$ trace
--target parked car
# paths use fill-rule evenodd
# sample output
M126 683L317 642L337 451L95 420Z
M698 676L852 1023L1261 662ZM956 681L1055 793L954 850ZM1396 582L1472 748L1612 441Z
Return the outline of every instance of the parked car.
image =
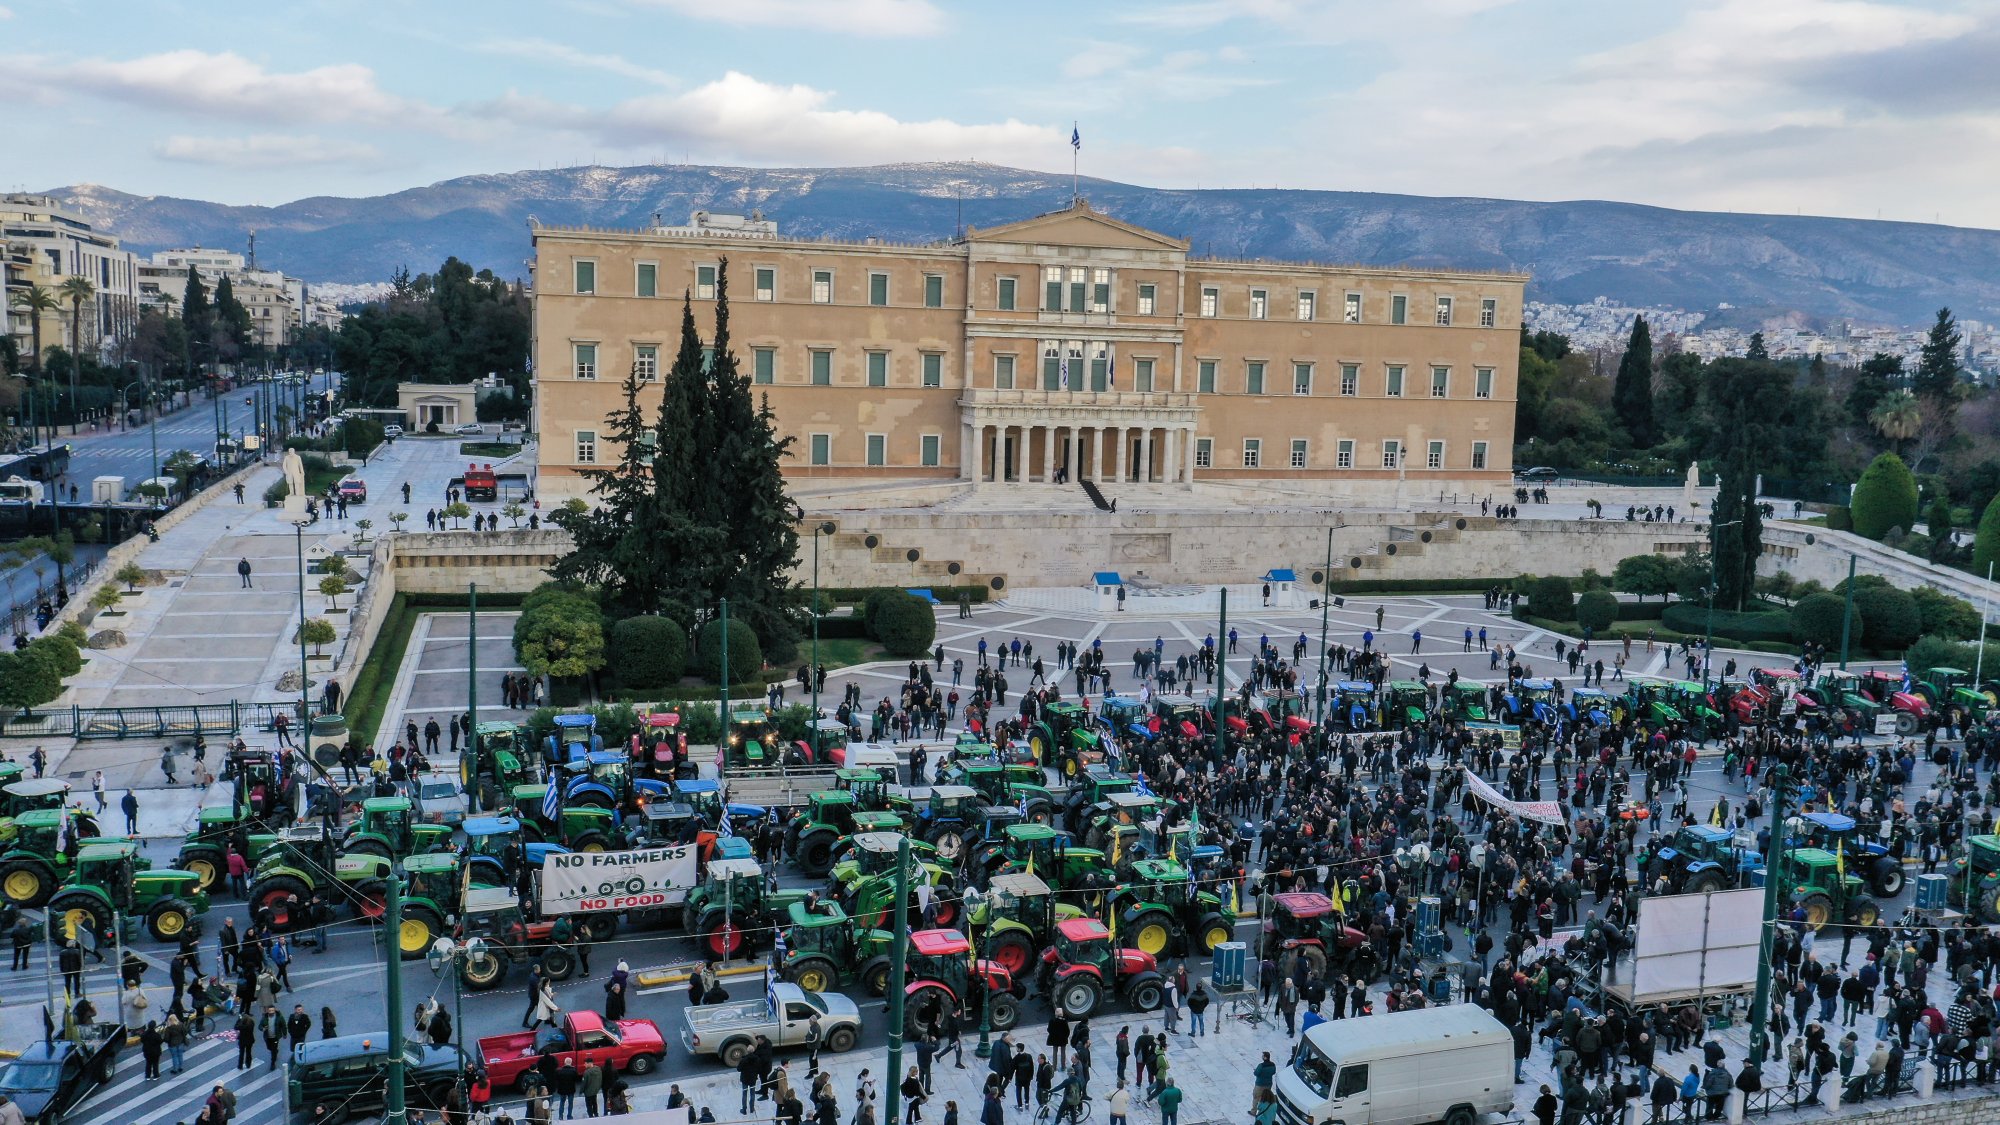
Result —
M114 1079L117 1056L127 1038L127 1028L121 1024L99 1024L83 1028L79 1041L57 1038L37 1041L22 1048L20 1056L0 1069L0 1093L13 1102L30 1125L56 1125L91 1093Z
M292 1049L286 1086L288 1121L309 1123L314 1106L324 1105L338 1109L332 1120L364 1115L386 1103L387 1032L378 1031L307 1042ZM442 1108L447 1105L466 1060L460 1048L407 1040L404 1045L403 1074L404 1094L407 1102L418 1106Z
M518 421L508 421L502 423L501 428L502 432L524 432L526 427L524 422Z
M405 432L402 426L395 424L389 424L384 427L384 434L385 438L395 438L403 436Z
M483 426L477 423L464 423L455 428L455 433L460 435L471 436L481 435L485 432Z
M684 1009L682 1041L690 1055L715 1054L724 1066L735 1067L753 1048L759 1034L777 1047L804 1046L812 1017L820 1016L823 1048L836 1054L854 1047L862 1025L858 1009L852 1000L842 994L810 992L791 982L777 982L769 986L769 995ZM780 1011L774 1015L771 1005L773 996Z
M1515 479L1525 481L1553 481L1559 478L1559 472L1555 468L1544 466L1521 469L1517 468L1514 473Z
M350 503L361 503L367 500L367 487L365 481L355 477L349 476L341 480L337 487L337 495Z

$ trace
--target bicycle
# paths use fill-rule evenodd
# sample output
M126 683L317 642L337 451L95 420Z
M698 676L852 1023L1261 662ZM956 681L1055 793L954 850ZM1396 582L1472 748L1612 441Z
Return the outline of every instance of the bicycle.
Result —
M1083 1125L1090 1120L1094 1107L1094 1100L1086 1090L1083 1097L1074 1110L1064 1110L1059 1098L1052 1098L1037 1110L1034 1120L1036 1125Z

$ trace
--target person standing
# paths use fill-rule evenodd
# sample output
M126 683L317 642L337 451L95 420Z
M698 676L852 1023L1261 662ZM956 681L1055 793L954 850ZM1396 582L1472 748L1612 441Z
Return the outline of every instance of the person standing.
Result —
M1182 1099L1182 1090L1169 1079L1164 1084L1156 1096L1156 1101L1161 1114L1161 1125L1178 1125L1178 1112Z
M170 1074L177 1075L184 1071L184 1054L188 1037L187 1026L177 1015L169 1014L162 1029L162 1036L171 1060Z
M239 1013L234 1026L238 1048L238 1057L236 1067L239 1071L253 1066L257 1027L257 1023L246 1005Z
M240 588L247 589L253 588L251 576L252 568L246 557L239 559L236 569L241 581Z
M275 1006L267 1006L259 1020L258 1029L265 1043L269 1058L267 1071L274 1071L279 1059L280 1049L284 1036L284 1022Z
M134 791L128 789L121 799L121 809L125 817L127 834L136 836L138 832L137 817L139 809L139 804Z

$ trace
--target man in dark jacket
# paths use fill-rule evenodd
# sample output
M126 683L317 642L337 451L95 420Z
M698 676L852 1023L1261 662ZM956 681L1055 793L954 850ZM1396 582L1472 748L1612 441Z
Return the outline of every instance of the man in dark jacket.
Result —
M1017 1109L1026 1110L1028 1106L1028 1092L1035 1076L1035 1063L1025 1044L1018 1044L1013 1061L1013 1075L1015 1090L1015 1104Z
M295 1004L294 1010L287 1020L287 1029L292 1047L295 1049L305 1043L311 1031L313 1024L312 1018L306 1011L302 1004Z

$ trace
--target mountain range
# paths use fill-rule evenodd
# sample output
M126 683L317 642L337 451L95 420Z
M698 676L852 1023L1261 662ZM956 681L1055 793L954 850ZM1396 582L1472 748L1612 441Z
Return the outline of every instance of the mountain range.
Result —
M1197 255L1526 271L1533 276L1528 299L1575 305L1603 296L1625 304L1711 310L1725 304L1747 311L1891 325L1923 325L1941 305L1975 320L2000 321L2000 231L1836 218L1685 211L1604 201L1546 202L1281 189L1163 189L1086 178L1080 189L1093 206L1128 222L1190 240ZM1072 181L1060 175L968 162L801 169L659 165L619 168L595 166L462 177L378 197L312 197L273 207L236 206L81 185L51 190L138 251L197 245L240 249L254 228L260 262L314 282L385 281L399 266L426 272L452 254L507 278L526 276L528 221L620 227L683 223L690 211L761 212L787 236L927 241L952 237L963 225L992 226L1068 205Z

